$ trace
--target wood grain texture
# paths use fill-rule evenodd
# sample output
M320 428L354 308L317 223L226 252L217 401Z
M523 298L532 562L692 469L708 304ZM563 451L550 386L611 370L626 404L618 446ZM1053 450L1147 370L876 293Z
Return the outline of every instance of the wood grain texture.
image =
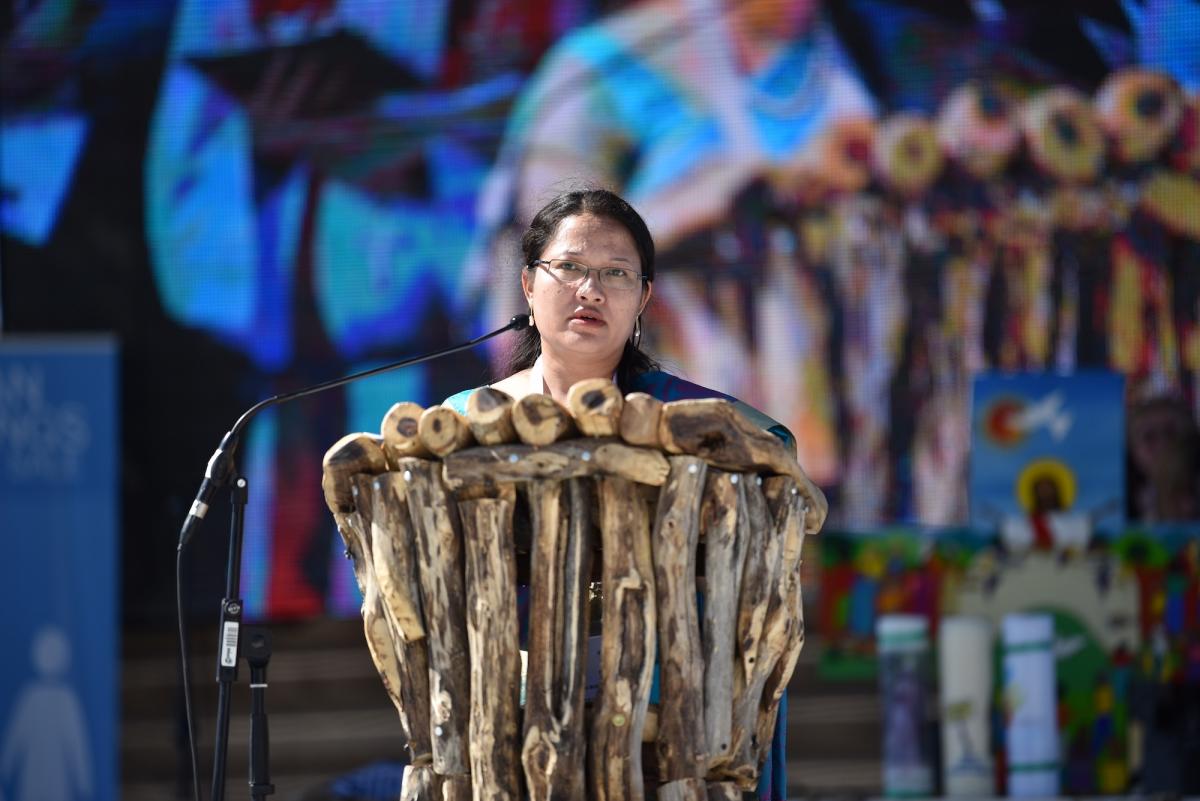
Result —
M322 462L322 488L327 505L334 514L345 514L355 511L350 479L358 473L375 474L382 473L388 469L381 438L365 433L346 434L325 452Z
M404 768L401 787L400 801L442 801L441 782L431 765L414 765L410 764Z
M398 710L410 753L410 762L418 765L432 760L430 732L430 703L427 646L419 604L416 595L418 583L416 563L407 509L402 497L396 493L395 485L399 477L391 472L376 476L360 476L355 480L361 507L370 509L370 519L364 521L370 532L370 553L375 583L373 592L377 595L396 659ZM385 564L384 572L393 586L387 586L379 570L380 564Z
M623 440L632 445L658 449L662 447L658 432L664 402L646 393L636 392L625 396L620 423L620 435Z
M512 411L512 422L520 440L526 444L543 446L571 436L575 430L574 422L569 412L549 395L533 394L522 397L514 405Z
M467 775L448 775L440 777L442 801L474 801L474 792L471 777Z
M356 476L351 483L352 495L360 509L346 517L347 529L357 580L361 583L363 594L361 612L368 651L389 699L395 707L406 735L410 733L411 720L408 715L410 708L405 706L401 668L384 607L371 566L372 556L370 539L371 521L370 479L365 476ZM420 750L420 742L414 746ZM414 745L410 739L410 749Z
M824 494L808 477L793 456L778 438L750 422L728 401L720 399L672 401L664 405L659 428L659 436L664 449L672 453L686 453L701 457L713 466L732 471L788 475L795 480L807 503L806 532L812 534L819 530L827 515L828 507Z
M757 565L760 585L751 592L750 583L751 565L759 561L748 554L744 576L739 623L749 618L755 635L743 635L743 669L736 684L733 712L733 758L721 773L737 782L743 790L752 790L757 782L759 767L770 746L770 731L763 732L760 713L766 684L780 661L787 653L795 631L791 603L789 577L795 574L795 564L783 565L783 554L790 535L789 528L802 529L803 498L791 477L776 476L765 479L762 493L751 493L747 486L747 499L767 507L762 563Z
M475 442L466 418L448 406L436 406L427 409L422 413L418 423L418 435L421 442L429 452L438 457L444 457L454 452L470 446Z
M385 454L392 469L396 468L400 459L413 457L418 458L427 458L432 455L419 438L419 420L425 408L413 402L401 402L393 405L385 415L381 424L381 432Z
M696 601L696 547L698 542L700 505L708 466L701 458L685 455L670 457L671 473L661 491L652 539L659 637L660 693L657 747L659 777L665 782L687 779L703 779L707 771L708 756L703 709L704 700L703 659Z
M767 612L773 592L769 576L774 572L768 561L769 523L769 512L759 477L747 473L742 482L743 510L738 519L738 536L747 544L738 604L736 652L729 750L728 757L712 771L712 777L736 782L743 790L752 789L756 776L751 739L755 734L755 721L749 711L755 708L765 677L761 677L757 687L749 686L756 676ZM749 700L753 694L754 704Z
M512 408L514 401L507 393L489 386L484 386L472 393L468 398L466 406L466 418L476 442L480 445L488 446L516 442L517 436L512 421Z
M705 544L705 592L703 638L704 670L704 714L710 771L723 766L731 758L734 671L737 654L736 643L738 603L745 560L747 542L738 536L738 515L743 506L745 475L712 469L708 473L701 508L701 531Z
M371 531L372 563L378 588L392 621L403 640L409 642L424 639L425 629L421 618L418 575L413 544L414 540L405 493L406 486L401 475L391 472L372 477L372 526Z
M603 622L601 652L601 694L596 701L588 757L590 801L642 801L645 795L641 752L656 649L655 589L649 512L633 482L615 476L597 480L602 544Z
M462 539L457 515L451 505L435 463L407 458L397 466L407 485L408 506L415 537L424 618L428 640L433 758L435 770L444 777L469 774L468 728L470 707L469 652L466 634L465 589Z
M773 477L765 482L766 495L774 529L780 532L781 549L780 560L781 567L768 613L767 630L780 632L774 638L778 652L768 655L774 663L764 683L756 725L757 764L761 766L767 756L777 717L779 705L796 666L804 641L804 626L800 574L804 536L804 501L793 481L787 477Z
M743 801L743 794L740 788L733 782L710 782L707 787L707 801Z
M579 798L584 792L584 760L586 748L584 713L592 543L590 481L574 479L564 482L534 482L526 486L533 523L530 594L529 651L522 758L530 801Z
M518 641L516 569L512 530L514 492L506 497L476 499L459 505L465 547L467 588L467 619L472 689L469 742L474 797L502 801L520 800L520 684L521 662Z
M566 407L572 416L578 429L583 435L591 437L613 437L619 434L621 417L624 400L619 389L610 379L601 378L578 381L570 387L566 399Z
M568 439L542 448L526 445L508 445L471 449L452 454L445 459L444 474L446 484L457 492L467 488L494 486L499 483L521 483L540 480L563 480L600 474L620 476L645 484L657 486L665 482L669 468L665 456L657 451L629 446L615 439Z
M669 781L662 784L657 788L657 801L708 801L707 788L705 781L701 779L688 778Z

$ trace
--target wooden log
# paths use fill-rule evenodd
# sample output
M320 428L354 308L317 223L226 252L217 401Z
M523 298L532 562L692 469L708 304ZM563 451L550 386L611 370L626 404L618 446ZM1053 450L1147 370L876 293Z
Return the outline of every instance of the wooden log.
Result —
M699 517L708 464L695 456L672 456L669 478L661 490L652 542L658 619L660 678L659 727L657 742L659 777L665 782L687 779L703 779L707 771L708 753L703 711L704 699L703 659L696 601L696 549L699 537Z
M418 575L413 547L413 535L405 495L405 483L400 475L392 471L372 478L373 493L371 541L372 551L372 563L379 592L390 615L390 619L404 641L413 642L425 637L425 629L421 618Z
M544 446L568 437L574 432L575 427L569 412L549 395L531 394L517 400L512 409L512 422L520 440L530 445Z
M804 536L804 513L802 497L790 478L774 477L765 481L765 490L774 528L780 532L781 550L781 569L768 615L767 629L773 631L782 628L778 637L780 653L768 653L768 659L774 663L764 683L756 727L756 762L760 767L766 758L774 731L779 705L792 675L804 642L804 628L800 574Z
M602 378L581 380L572 385L568 391L566 405L582 435L593 437L613 437L619 434L623 404L624 400L619 389L610 379Z
M406 672L399 659L384 605L380 596L373 572L370 568L372 557L370 537L372 503L370 499L371 486L369 477L358 476L352 484L352 494L360 510L348 516L348 533L352 540L352 549L355 553L356 577L360 581L363 592L361 611L368 651L386 692L396 709L408 740L413 762L424 755L419 732L414 731L414 718L409 715L415 710L406 700L411 700L411 683L406 687Z
M670 468L662 452L628 446L618 440L572 439L541 447L525 445L509 445L472 449L452 454L445 459L444 474L446 484L457 492L469 488L484 487L502 483L523 483L531 481L576 478L599 474L619 476L644 484L659 486L665 482Z
M746 543L746 555L738 604L737 638L742 676L748 676L753 672L772 590L768 582L770 567L767 563L767 547L769 514L760 481L756 476L746 475L743 482L744 514L738 516L739 535Z
M410 764L404 768L401 788L400 801L442 801L441 782L431 765L416 765Z
M351 477L359 473L378 474L388 469L381 438L365 433L346 434L325 452L322 462L322 488L327 505L334 514L355 512L355 505L351 493Z
M701 530L705 543L705 572L706 589L704 606L703 651L705 658L704 683L704 718L709 759L708 770L712 771L727 763L731 756L732 716L738 604L747 545L746 541L738 537L738 513L744 506L744 475L711 469L708 475L701 507Z
M757 762L760 770L769 751L775 728L780 705L796 666L805 641L805 630L800 576L797 572L788 578L788 608L790 612L789 638L785 649L764 684L756 728Z
M388 594L410 596L417 586L416 564L412 549L412 536L406 508L394 488L395 473L377 476L360 475L355 478L355 493L362 511L363 530L369 532L369 564L376 566L387 561L391 580L399 586L386 589L377 568L370 572L371 587L368 592L377 598L396 660L398 711L410 753L410 763L428 763L432 758L430 731L430 702L427 646L419 608L411 597L389 599ZM413 616L401 622L398 614ZM371 636L381 636L378 631Z
M625 402L620 410L620 437L631 445L638 445L645 447L662 448L662 442L659 438L659 424L662 419L662 402L657 398L644 392L630 392L625 398Z
M339 533L345 546L344 554L351 562L354 577L361 596L365 596L367 584L367 575L371 570L369 551L369 535L363 528L363 521L355 509L358 491L353 476L348 476L340 479L325 471L322 481L330 487L325 493L327 503L330 507ZM343 496L349 499L344 501L339 499Z
M441 776L441 783L442 801L473 801L473 788L470 775L455 775Z
M743 793L736 783L732 782L710 782L707 786L707 801L743 801Z
M467 587L467 626L472 686L469 743L473 791L476 798L516 801L520 798L520 689L521 659L518 644L516 570L512 531L514 493L506 497L476 499L459 505L465 547Z
M467 419L449 406L436 406L426 409L422 414L418 423L418 436L425 448L436 456L442 457L472 445L474 441Z
M805 535L804 520L806 515L805 500L794 480L786 476L773 476L764 480L763 488L772 522L772 528L780 533L780 556L781 574L786 574L798 569L802 555L802 548Z
M659 435L664 449L672 453L687 453L701 457L714 466L731 471L782 474L794 478L807 503L806 533L817 533L824 521L829 507L821 490L811 482L796 460L779 439L745 419L730 402L720 399L703 399L670 402L664 405L659 428Z
M768 537L769 513L759 477L753 474L742 474L742 504L737 522L738 539L745 543L745 556L738 603L736 649L729 749L727 754L712 772L710 778L734 781L744 790L755 780L754 766L747 763L753 755L748 741L754 734L754 721L750 720L746 698L753 689L747 686L754 676L772 588L765 583L768 572L766 549Z
M422 604L428 640L433 758L434 769L444 777L469 774L468 728L470 699L469 652L466 636L464 572L461 535L458 518L450 506L449 497L434 463L413 459L401 460L398 467L407 484L408 506L415 535Z
M642 762L642 743L656 651L656 631L655 590L649 514L634 484L624 478L606 477L597 480L602 546L603 621L601 651L601 694L596 700L588 758L591 801L641 801L644 797Z
M539 481L527 485L533 532L531 566L528 663L522 759L530 801L580 798L584 793L584 760L586 745L583 729L592 545L589 491L584 479L572 479L567 482Z
M620 435L624 441L632 445L648 447L657 449L661 448L661 441L659 437L659 426L664 402L646 393L636 392L629 394L625 397L620 420Z
M765 480L765 492L753 492L751 486L746 486L748 506L753 508L759 504L769 506L765 513L766 522L754 526L765 528L761 563L751 551L747 556L739 614L739 626L748 619L751 627L740 637L744 648L741 671L735 688L732 721L732 759L719 773L736 781L743 790L752 790L757 781L760 758L770 746L770 731L765 742L760 738L760 708L766 683L788 649L794 630L791 611L780 597L788 594L787 576L794 574L794 564L785 571L782 560L789 527L801 528L803 498L799 491L792 493L794 486L790 477L777 476ZM752 579L752 566L757 575Z
M480 445L489 446L513 442L518 438L512 422L513 398L504 392L486 385L475 391L468 397L466 409L466 418L476 442Z
M401 402L393 405L382 419L381 430L384 450L390 465L394 470L402 458L426 458L432 455L419 438L419 421L424 409L421 405L410 402Z
M657 801L708 801L707 787L704 779L689 778L669 781L659 785L657 789Z

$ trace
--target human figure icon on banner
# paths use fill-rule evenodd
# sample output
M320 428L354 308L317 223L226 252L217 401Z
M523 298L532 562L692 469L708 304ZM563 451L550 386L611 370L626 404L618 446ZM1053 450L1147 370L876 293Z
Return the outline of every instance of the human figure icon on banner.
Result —
M0 753L0 777L14 789L10 801L73 801L93 797L93 781L89 742L82 707L74 689L65 680L71 661L70 643L62 630L54 626L44 626L33 638L31 657L37 676L18 692L10 720L4 726L3 749Z

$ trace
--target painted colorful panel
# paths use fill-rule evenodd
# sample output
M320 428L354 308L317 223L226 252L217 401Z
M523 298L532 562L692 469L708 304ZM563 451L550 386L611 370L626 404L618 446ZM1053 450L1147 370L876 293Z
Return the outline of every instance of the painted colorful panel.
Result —
M1049 374L985 374L975 377L973 388L969 492L971 525L984 530L1000 528L1006 518L1036 517L1066 512L1081 515L1096 528L1114 531L1121 523L1124 507L1124 376L1104 371L1081 371L1069 376Z

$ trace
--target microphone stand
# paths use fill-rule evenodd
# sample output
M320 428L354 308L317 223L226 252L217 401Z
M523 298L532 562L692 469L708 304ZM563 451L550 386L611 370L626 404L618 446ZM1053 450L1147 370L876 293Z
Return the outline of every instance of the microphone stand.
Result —
M243 608L240 592L240 576L245 506L249 497L246 478L238 474L235 459L241 436L253 417L266 408L309 396L378 374L436 359L469 349L504 332L526 328L529 324L529 315L515 315L507 325L459 345L341 377L298 390L273 396L258 402L241 415L224 437L208 463L203 481L181 529L178 550L182 551L201 524L217 489L228 486L231 490L232 508L225 595L221 604L217 673L218 701L211 801L224 801L225 769L228 744L229 713L232 685L237 679L239 640ZM258 800L275 789L269 782L269 767L260 763L251 777L252 796ZM265 664L252 664L252 674L255 679L260 668L265 679ZM260 753L265 764L267 754L264 746ZM265 735L265 712L260 721ZM185 663L181 668L186 672L190 667Z

